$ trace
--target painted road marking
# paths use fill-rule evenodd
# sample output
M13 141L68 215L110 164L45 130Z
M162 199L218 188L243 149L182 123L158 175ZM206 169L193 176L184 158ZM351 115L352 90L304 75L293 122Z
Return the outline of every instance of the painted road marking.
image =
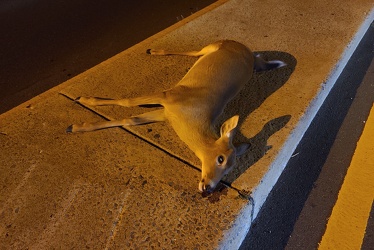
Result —
M330 249L360 249L365 233L367 223L370 213L374 197L374 109L373 105L362 134L359 140L354 154L338 196L338 198L334 207L325 232L319 246L319 250Z

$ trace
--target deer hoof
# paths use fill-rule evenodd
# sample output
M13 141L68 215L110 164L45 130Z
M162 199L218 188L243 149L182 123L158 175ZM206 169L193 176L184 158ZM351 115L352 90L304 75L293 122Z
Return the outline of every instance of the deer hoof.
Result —
M72 133L73 131L73 125L71 125L66 129L66 133Z

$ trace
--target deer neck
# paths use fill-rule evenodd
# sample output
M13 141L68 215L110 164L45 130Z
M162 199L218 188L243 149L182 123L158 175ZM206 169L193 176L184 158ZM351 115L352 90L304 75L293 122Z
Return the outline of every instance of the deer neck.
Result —
M211 127L199 127L191 133L184 135L178 135L195 154L201 161L203 159L202 158L209 149L211 149L218 138Z

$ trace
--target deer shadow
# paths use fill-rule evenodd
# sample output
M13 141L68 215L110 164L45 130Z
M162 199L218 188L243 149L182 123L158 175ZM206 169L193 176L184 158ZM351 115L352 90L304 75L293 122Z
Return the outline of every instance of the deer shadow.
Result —
M238 114L240 118L238 127L240 127L249 114L259 107L265 100L268 97L285 84L295 69L297 62L296 58L289 53L277 51L261 51L254 54L260 54L266 60L281 60L288 64L286 66L278 69L256 73L254 73L253 77L245 86L242 90L234 99L230 101L217 123L219 125L232 116ZM238 130L234 140L234 144L246 143L250 144L250 147L245 154L239 157L237 166L227 175L223 179L223 181L230 184L242 174L256 162L264 156L271 147L267 145L267 140L275 133L283 128L288 123L291 118L291 115L284 115L286 116L277 117L265 123L261 131L251 138L246 137ZM217 131L219 131L219 127L216 127Z

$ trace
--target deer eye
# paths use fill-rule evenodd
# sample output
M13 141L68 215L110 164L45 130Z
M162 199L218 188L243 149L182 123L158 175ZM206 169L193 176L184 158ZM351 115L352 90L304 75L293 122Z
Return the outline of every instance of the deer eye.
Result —
M225 160L225 157L223 155L219 155L217 158L217 163L220 165L222 165Z

